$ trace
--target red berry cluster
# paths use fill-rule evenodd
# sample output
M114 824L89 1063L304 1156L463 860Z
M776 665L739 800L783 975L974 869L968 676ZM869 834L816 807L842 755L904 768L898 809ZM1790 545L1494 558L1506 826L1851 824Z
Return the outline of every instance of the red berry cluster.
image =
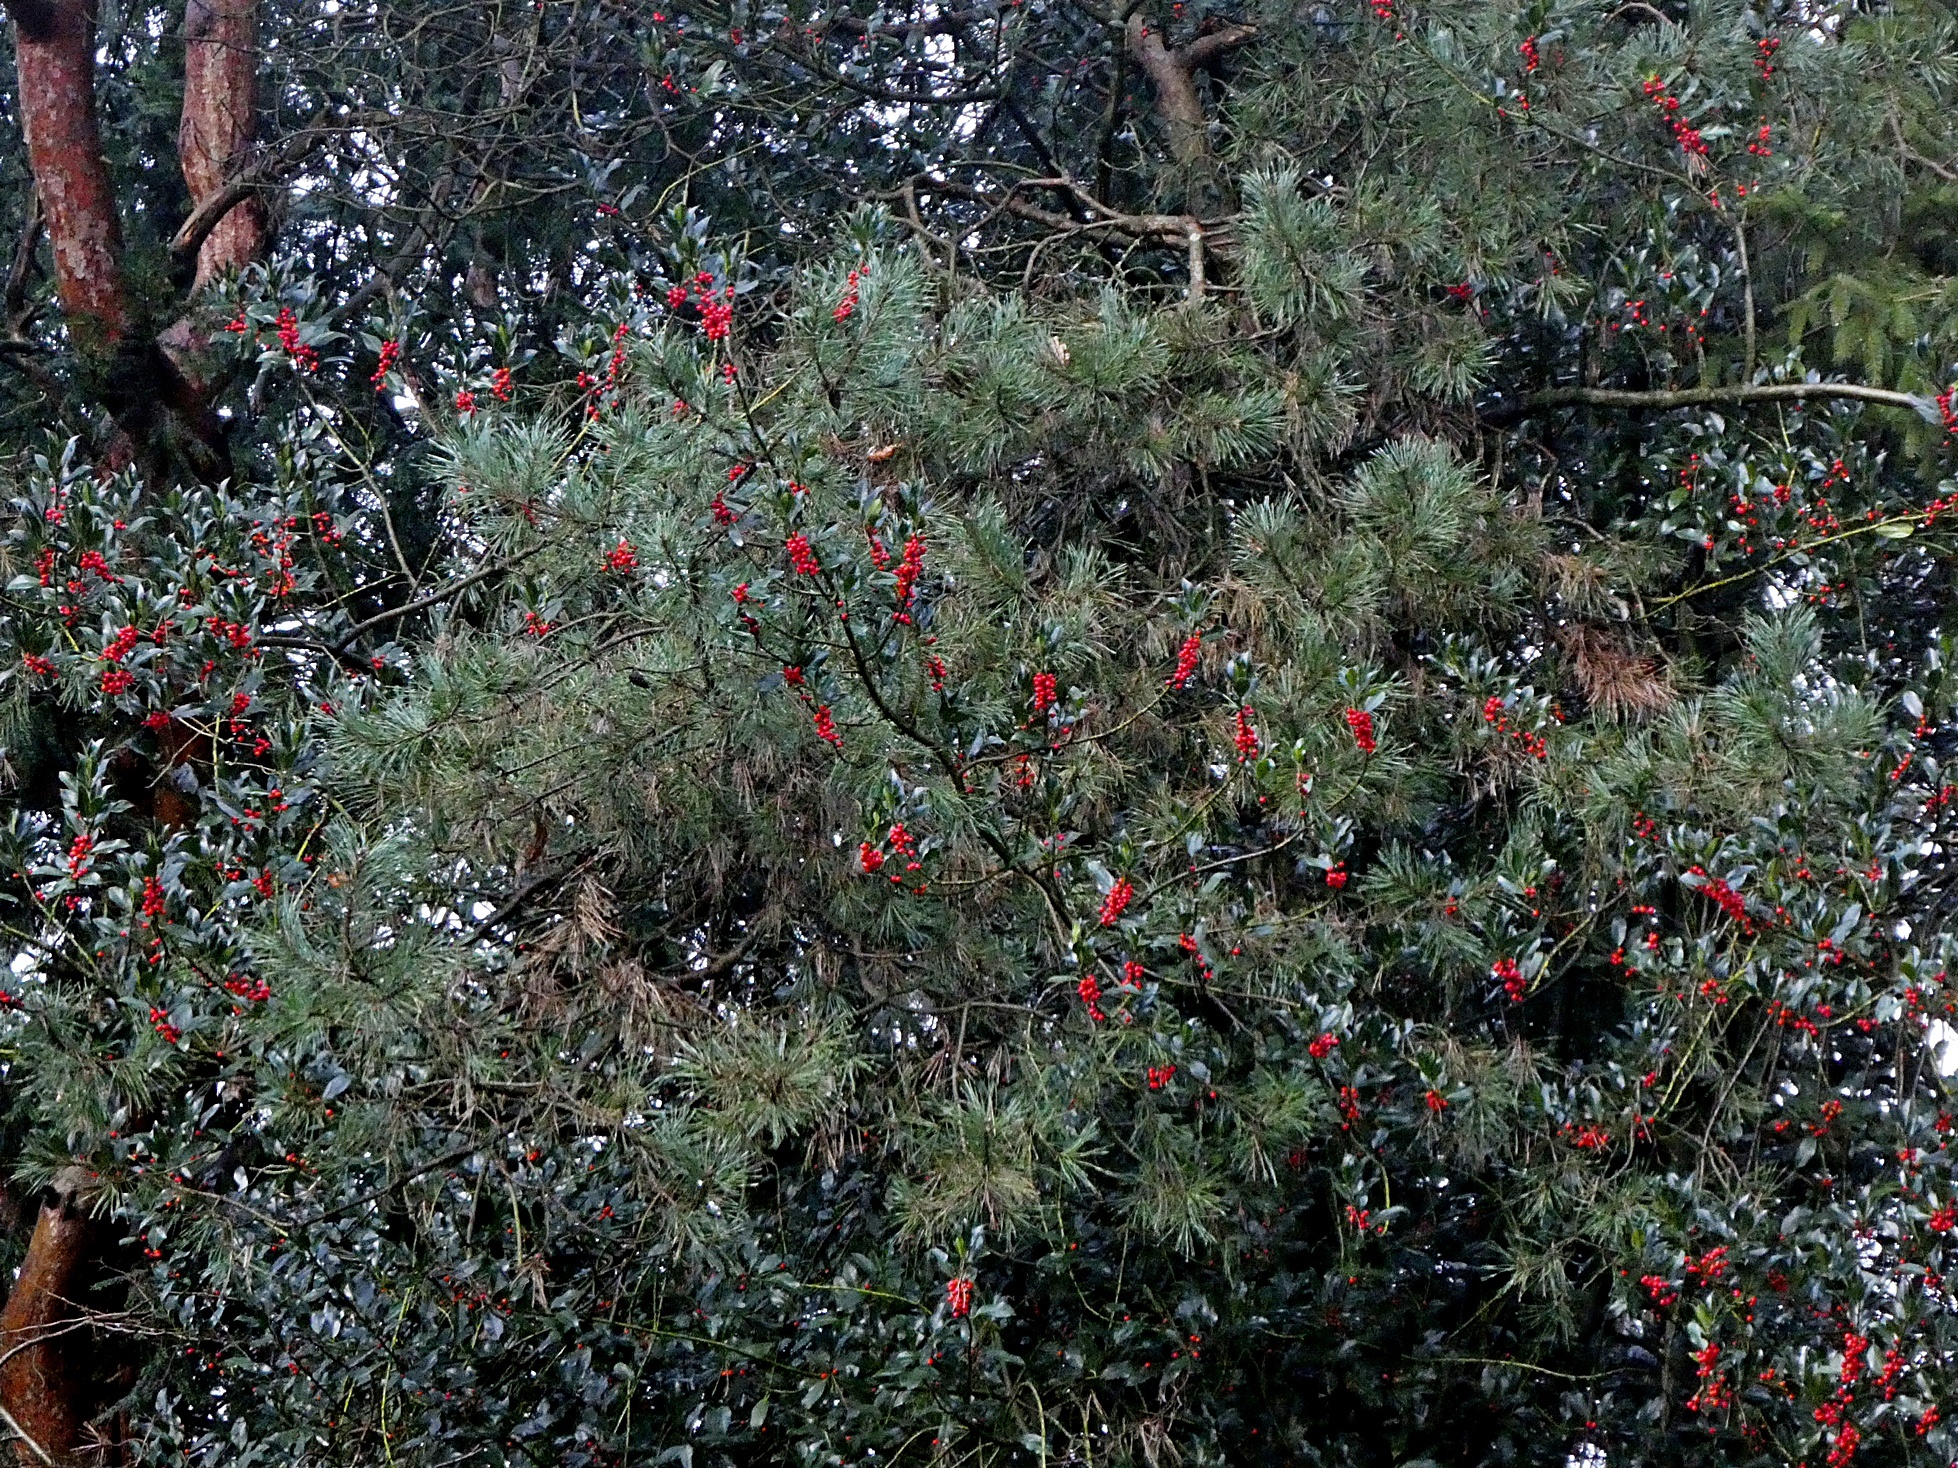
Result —
M149 1012L149 1018L152 1028L167 1044L174 1045L181 1040L181 1030L170 1022L167 1011L152 1006Z
M1873 1386L1881 1392L1884 1401L1894 1401L1899 1391L1899 1380L1907 1364L1904 1353L1900 1347L1894 1345L1886 1349L1883 1368Z
M234 996L248 1002L262 1002L271 998L271 992L265 980L235 973L226 978L223 987Z
M252 632L246 624L229 622L217 616L213 616L205 621L207 629L230 645L233 649L248 650L252 645Z
M1538 69L1540 62L1540 57L1535 36L1525 37L1518 47L1519 53L1523 59L1526 73L1532 73Z
M1825 1461L1829 1468L1844 1468L1854 1457L1860 1445L1861 1431L1848 1417L1857 1386L1865 1366L1865 1358L1870 1345L1870 1339L1846 1327L1842 1348L1843 1358L1839 1373L1839 1382L1835 1395L1812 1411L1814 1420L1825 1427L1836 1429L1836 1436Z
M1194 937L1187 933L1179 934L1179 947L1197 963L1200 981L1207 983L1214 979L1214 969Z
M1201 633L1191 633L1180 647L1174 672L1164 685L1171 690L1181 690L1186 686L1197 670L1201 649Z
M1146 1082L1150 1090L1162 1090L1171 1082L1178 1068L1174 1065L1148 1066L1146 1073Z
M262 527L255 529L249 539L254 552L271 565L267 572L267 591L274 600L283 600L296 590L295 560L291 550L295 537L291 532L299 524L295 516L280 522L277 532Z
M1370 712L1357 708L1349 708L1344 716L1358 748L1364 754L1370 755L1377 751L1377 743L1374 720Z
M907 539L901 560L896 571L894 595L897 606L894 620L906 625L912 625L912 607L915 600L917 583L922 573L926 544L920 535L914 534Z
M1812 1040L1820 1039L1820 1027L1811 1019L1778 1000L1770 1000L1766 1008L1766 1016L1782 1028L1790 1028Z
M1490 695L1483 708L1483 718L1497 733L1506 735L1515 742L1529 755L1538 760L1547 760L1548 742L1542 735L1513 725L1508 715L1504 699L1498 695Z
M281 347L296 366L305 372L314 372L318 370L319 361L316 351L302 342L297 318L291 307L282 307L276 320L276 328Z
M105 662L118 663L134 648L142 635L134 626L124 626L105 647L101 655L101 660Z
M846 292L831 312L833 319L839 323L846 321L854 312L859 302L859 285L861 280L868 272L869 267L867 262L848 272Z
M1032 707L1036 714L1045 712L1058 702L1058 687L1056 675L1046 672L1038 672L1032 675Z
M1733 1401L1733 1391L1731 1385L1727 1383L1718 1365L1721 1349L1718 1343L1710 1342L1700 1350L1690 1353L1697 1366L1697 1375L1701 1385L1687 1402L1688 1408L1697 1411L1710 1411L1724 1408Z
M1495 961L1491 968L1492 976L1500 982L1507 997L1513 1002L1521 1002L1526 996L1528 987L1517 961L1511 957L1504 957Z
M969 1316L972 1304L974 1289L973 1281L968 1278L960 1277L948 1281L946 1287L946 1298L951 1317L957 1319Z
M1102 992L1098 979L1091 974L1082 978L1077 986L1077 993L1086 1009L1091 1021L1100 1022L1106 1019L1106 1015L1100 1006Z
M1357 1087L1350 1085L1342 1085L1336 1094L1336 1105L1342 1117L1341 1130L1346 1131L1359 1122L1362 1116L1361 1097Z
M1258 757L1262 748L1260 739L1251 722L1255 712L1251 706L1245 705L1238 709L1235 715L1234 746L1240 763L1246 763Z
M463 389L456 392L454 400L454 404L458 413L464 416L472 415L476 410L476 401L473 392Z
M245 715L252 702L251 695L239 690L233 694L227 726L228 737L241 744L249 741L253 758L262 757L271 750L270 741L263 735L255 732Z
M1104 897L1099 910L1098 918L1100 926L1107 927L1115 924L1129 905L1133 897L1133 884L1125 877L1116 881Z
M1343 890L1350 880L1350 875L1347 870L1344 862L1336 862L1326 871L1325 880L1327 886L1337 891Z
M785 546L793 570L799 574L814 576L820 572L821 566L806 535L798 530L788 537Z
M385 391L388 375L397 367L400 357L400 343L393 339L387 339L380 344L377 367L370 376L370 381L378 392Z
M639 562L635 548L628 539L621 538L617 545L608 552L604 558L603 565L606 570L619 573L630 573L638 568Z
M512 381L512 370L506 366L497 369L492 378L490 391L493 398L500 402L509 402L513 396Z
M1668 91L1660 77L1654 76L1643 84L1644 95L1653 102L1667 122L1678 145L1689 156L1707 156L1710 151L1699 129L1693 126L1680 115L1682 105L1679 99Z
M1712 1283L1724 1277L1729 1268L1728 1249L1723 1245L1708 1251L1698 1259L1688 1259L1684 1267L1688 1275L1698 1278L1704 1283Z
M1651 1304L1658 1308L1666 1308L1678 1302L1680 1292L1665 1276L1654 1274L1647 1274L1641 1277L1641 1284L1646 1291Z
M1764 80L1772 77L1776 70L1774 59L1782 44L1780 38L1769 36L1756 41L1754 64L1757 71Z
M1324 1061L1340 1043L1339 1039L1329 1032L1324 1032L1308 1043L1307 1050L1313 1059Z
M1740 925L1745 933L1754 931L1744 898L1723 879L1709 876L1701 866L1689 867L1688 875L1699 880L1700 890L1730 918Z
M709 341L721 341L728 337L731 327L735 289L730 283L718 293L714 291L712 273L701 271L687 285L676 285L667 291L666 300L669 307L677 311L687 305L690 297L697 306L704 334Z
M1750 142L1747 151L1750 155L1766 158L1773 156L1770 145L1771 135L1771 126L1766 119L1762 118L1754 140Z
M830 708L826 705L819 705L812 716L815 732L819 738L839 749L843 747L843 736L835 724Z
M623 377L626 360L626 340L629 333L629 323L621 322L615 328L611 339L613 347L602 379L582 370L577 374L576 383L580 391L597 399L587 405L586 414L591 420L601 417L601 402L605 395L617 389ZM500 369L493 382L492 393L502 399L507 395L509 388L509 369ZM675 403L675 414L685 412L685 403ZM609 404L615 409L620 406L620 398L612 397Z
M893 885L902 885L908 874L920 872L922 867L915 837L903 821L898 821L889 828L886 839L891 849L890 858L901 858L904 864L902 873L893 871L888 878ZM866 842L860 845L859 860L862 871L868 876L883 870L887 860L886 853ZM913 890L921 894L925 890L922 886Z

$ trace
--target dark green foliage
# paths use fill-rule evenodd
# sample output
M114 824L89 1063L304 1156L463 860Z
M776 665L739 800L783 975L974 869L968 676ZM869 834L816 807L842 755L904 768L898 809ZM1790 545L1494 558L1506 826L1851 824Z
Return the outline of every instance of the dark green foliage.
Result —
M253 423L236 490L158 492L21 455L7 549L7 748L21 794L10 837L7 1127L30 1185L77 1161L132 1237L133 1328L155 1344L129 1409L148 1460L223 1463L1777 1463L1949 1462L1951 1021L1948 417L1931 396L1951 374L1941 239L1951 25L1932 5L1809 19L1737 6L1351 6L1149 18L1184 45L1245 18L1259 30L1205 62L1214 156L1168 157L1113 16L1013 7L1007 65L906 39L910 61L830 61L850 109L784 111L814 67L798 16L697 16L579 96L619 153L583 176L542 124L496 156L537 190L527 209L468 218L514 275L566 272L499 324L440 253L388 303L323 242L350 189L303 195L276 268L229 286L214 347ZM954 155L1021 164L1037 139L1123 229L1071 218L1065 188L1008 193ZM542 206L549 177L605 179L637 240ZM641 117L667 68L725 108L723 133ZM668 215L669 145L703 154L717 215ZM984 84L1015 98L920 114L890 90ZM1137 216L1196 200L1200 286L1188 241ZM497 33L419 64L433 92ZM311 372L276 337L282 306L322 360Z

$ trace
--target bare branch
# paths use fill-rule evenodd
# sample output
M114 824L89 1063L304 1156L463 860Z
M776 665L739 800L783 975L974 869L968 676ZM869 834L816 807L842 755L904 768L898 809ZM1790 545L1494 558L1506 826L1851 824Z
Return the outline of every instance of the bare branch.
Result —
M15 1437L30 1450L40 1462L54 1468L54 1460L40 1443L20 1425L16 1418L4 1406L0 1406L0 1420Z
M319 147L324 135L316 132L295 135L279 152L252 161L213 192L203 197L174 235L169 246L172 255L180 258L197 252L233 208L275 185ZM204 267L200 256L200 276Z
M26 288L33 269L44 222L44 216L39 193L38 188L30 194L5 287L4 310L8 325L16 334L20 331L26 315Z
M1251 25L1239 24L1224 27L1216 31L1201 35L1175 50L1172 54L1179 64L1188 71L1206 63L1226 51L1238 48L1250 42L1257 35L1257 28Z
M1887 120L1902 159L1926 168L1940 178L1948 182L1958 182L1958 172L1912 149L1907 142L1898 116L1893 111Z
M1199 232L1206 230L1205 222L1192 215L1166 214L1131 214L1111 208L1073 180L1062 177L1017 180L1000 194L929 175L917 175L908 183L910 188L985 204L997 214L1004 213L1057 230L1074 231L1085 227L1078 221L1018 197L1024 190L1041 189L1063 192L1094 217L1087 227L1105 227L1134 238L1186 244L1193 229Z
M1618 407L1635 411L1660 411L1687 407L1826 399L1858 401L1908 409L1935 420L1937 406L1927 398L1904 392L1849 382L1809 382L1724 386L1705 386L1674 390L1634 390L1582 387L1553 388L1482 414L1484 421L1495 423L1513 422L1536 410L1567 406Z

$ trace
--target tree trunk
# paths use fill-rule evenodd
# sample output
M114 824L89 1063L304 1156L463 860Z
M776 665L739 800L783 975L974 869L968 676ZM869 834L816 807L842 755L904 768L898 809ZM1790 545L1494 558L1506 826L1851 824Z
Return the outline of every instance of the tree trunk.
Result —
M185 93L179 135L180 162L194 208L218 193L248 165L255 140L257 52L257 0L189 0L186 9ZM250 195L228 210L199 247L193 292L226 271L252 262L264 250L267 233L266 213L260 198Z
M75 347L84 355L106 361L116 355L130 328L130 312L122 269L122 243L114 195L98 133L94 100L94 0L10 0L9 9L15 20L21 123L52 249L56 289Z
M14 1459L23 1465L67 1465L83 1463L90 1417L104 1405L104 1357L82 1317L84 1292L100 1281L108 1230L89 1216L70 1191L63 1190L41 1208L24 1263L0 1317L0 1407L7 1415L0 1425L13 1440Z
M134 462L155 478L174 455L207 479L225 469L221 428L210 415L211 382L197 362L206 340L188 315L155 337L142 330L129 296L116 200L97 129L93 73L95 0L5 0L15 22L22 124L55 264L55 285L87 389L107 408L119 431L110 463ZM180 161L195 206L222 193L245 163L254 140L257 55L257 0L189 0L186 17L186 90L179 133ZM225 211L198 246L195 286L256 258L267 244L266 214L260 201L248 193Z

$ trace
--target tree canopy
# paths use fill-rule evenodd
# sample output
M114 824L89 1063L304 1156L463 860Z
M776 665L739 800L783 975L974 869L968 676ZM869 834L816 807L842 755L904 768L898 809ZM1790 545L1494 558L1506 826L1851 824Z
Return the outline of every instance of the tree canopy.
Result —
M18 1268L0 1320L0 1420L21 1463L1325 1465L1949 1463L1954 1249L1950 639L1958 19L1944 4L1377 0L785 7L364 0L13 1L0 211L18 230L0 340L0 707L6 1248Z

